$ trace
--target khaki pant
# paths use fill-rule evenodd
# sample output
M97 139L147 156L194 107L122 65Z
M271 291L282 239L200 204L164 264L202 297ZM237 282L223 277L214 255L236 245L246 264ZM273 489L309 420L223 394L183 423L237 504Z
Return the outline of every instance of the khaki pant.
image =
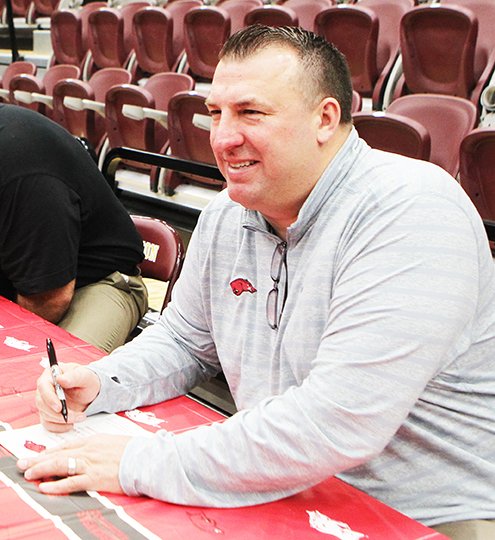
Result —
M436 525L431 528L447 536L452 540L495 540L495 520L466 520L455 522L447 523Z
M126 339L143 316L147 309L147 290L141 276L125 276L118 272L114 272L102 280L76 290L68 311L58 325L69 332L106 352L110 352L117 347L125 343Z

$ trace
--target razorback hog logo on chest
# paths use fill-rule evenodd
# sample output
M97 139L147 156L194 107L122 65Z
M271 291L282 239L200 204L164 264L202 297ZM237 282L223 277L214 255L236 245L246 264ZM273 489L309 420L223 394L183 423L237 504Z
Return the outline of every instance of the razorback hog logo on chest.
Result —
M246 279L242 278L237 278L229 283L234 294L237 296L241 295L244 292L248 292L253 293L257 291L255 287Z

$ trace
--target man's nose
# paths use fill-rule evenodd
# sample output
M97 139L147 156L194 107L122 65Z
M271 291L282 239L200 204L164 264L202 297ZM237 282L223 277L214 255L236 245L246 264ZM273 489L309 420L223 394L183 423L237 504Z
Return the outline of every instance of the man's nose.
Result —
M212 126L211 131L210 140L213 151L217 153L222 153L238 146L242 145L244 141L244 137L238 125L234 120L222 118L217 124Z

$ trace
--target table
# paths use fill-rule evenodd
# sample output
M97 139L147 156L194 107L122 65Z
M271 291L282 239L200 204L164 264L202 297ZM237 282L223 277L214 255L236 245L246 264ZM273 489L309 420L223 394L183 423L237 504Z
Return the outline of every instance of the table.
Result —
M221 509L179 506L141 497L84 492L65 496L51 496L40 494L33 482L26 482L15 466L15 459L0 446L0 539L45 539L56 540L64 538L101 539L143 539L198 540L215 538L254 540L274 539L295 540L328 539L353 540L440 540L446 537L420 524L335 478L331 478L301 493L276 502L239 509ZM39 317L0 297L0 429L18 428L37 423L38 419L34 398L36 381L41 371L40 360L46 355L45 339L51 337L61 362L75 361L85 364L102 356L100 351ZM142 407L138 411L154 414L157 426L138 423L151 432L161 428L176 432L219 421L225 417L186 395L151 407Z

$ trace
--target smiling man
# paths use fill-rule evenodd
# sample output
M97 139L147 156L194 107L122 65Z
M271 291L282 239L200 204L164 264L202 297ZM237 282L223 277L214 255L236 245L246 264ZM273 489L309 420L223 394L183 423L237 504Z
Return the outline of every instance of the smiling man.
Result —
M211 144L228 185L201 215L170 305L156 324L111 355L87 367L69 365L57 380L65 389L69 411L69 424L96 412L129 409L175 397L223 369L239 412L224 422L176 435L163 431L150 438L92 438L18 463L28 479L47 479L39 487L45 493L98 489L145 495L180 504L232 507L257 504L289 496L334 474L427 525L451 523L456 539L493 538L495 511L495 271L483 225L472 204L454 179L434 165L370 149L358 136L351 123L351 81L344 57L323 39L301 29L252 26L231 37L223 49L207 104L212 117ZM55 432L66 429L48 371L39 380L38 402L43 423Z
M351 129L349 110L349 89L342 89L342 99L345 105L345 117L341 118L340 99L327 95L325 85L329 82L309 76L294 59L294 52L283 45L275 45L241 61L226 58L217 68L212 89L206 103L212 117L211 144L219 167L227 180L229 197L246 208L259 211L273 227L281 237L285 238L287 228L296 221L300 209L328 164L346 139ZM335 77L345 76L343 63Z

